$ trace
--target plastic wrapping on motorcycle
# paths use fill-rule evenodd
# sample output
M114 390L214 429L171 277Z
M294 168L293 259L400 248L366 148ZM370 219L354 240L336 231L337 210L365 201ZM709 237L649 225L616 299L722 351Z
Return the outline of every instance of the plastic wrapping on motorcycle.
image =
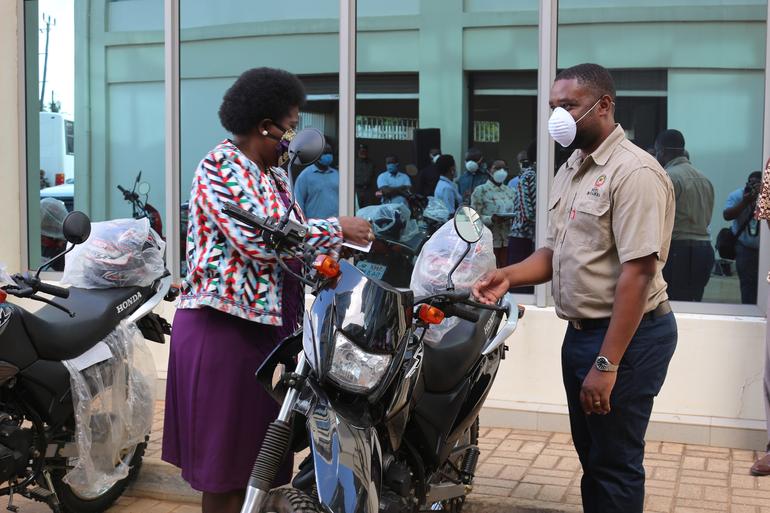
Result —
M88 289L139 286L148 286L166 272L163 258L165 250L165 243L157 233L151 228L149 218L140 219L120 219L96 223L92 223L91 235L85 243L77 246L67 255L62 281L75 287Z
M410 286L416 296L432 295L446 290L448 273L456 262L460 261L469 244L460 238L455 229L453 221L449 221L440 227L436 232L425 244L417 259L413 271ZM469 291L481 275L496 268L492 232L485 226L481 241L471 245L471 249L459 265L452 278L456 291L461 292ZM426 332L425 341L429 343L438 343L445 334L461 321L456 317L449 317Z
M124 321L103 340L112 356L107 359L80 370L85 364L83 356L63 362L69 371L76 425L76 441L79 455L74 466L63 479L77 492L87 497L102 494L118 481L127 477L130 469L129 463L133 454L124 451L144 442L152 426L155 401L155 389L156 371L153 358L145 341L135 324ZM95 355L93 360L98 361L101 357Z
M374 205L362 208L356 212L356 216L371 221L373 232L379 238L395 241L407 240L415 235L419 230L419 226L415 220L411 218L411 213L406 205L398 203L389 203L391 204Z
M423 213L423 217L431 219L442 223L448 221L452 214L447 206L440 199L430 196L428 199L428 204Z

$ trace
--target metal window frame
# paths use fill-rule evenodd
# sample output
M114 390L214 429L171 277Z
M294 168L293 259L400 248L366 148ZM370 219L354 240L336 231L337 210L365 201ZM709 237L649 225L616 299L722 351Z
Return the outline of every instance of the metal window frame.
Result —
M27 161L26 76L26 36L24 0L17 0L16 4L17 20L17 45L18 49L17 66L17 94L19 167L20 229L20 265L25 271L29 266L28 200Z
M164 0L165 110L165 168L166 208L164 221L170 228L167 234L167 251L169 267L175 280L180 278L179 250L181 243L179 230L180 214L180 67L179 0ZM355 129L357 6L357 0L339 0L340 16L339 49L340 55L339 94L340 172L340 215L351 215L354 211L354 195ZM539 44L537 133L538 139L537 154L541 170L551 170L554 162L554 148L547 131L547 120L551 113L546 101L556 72L558 32L558 0L541 0L539 14ZM18 128L20 196L20 254L22 265L29 266L28 232L26 105L26 62L24 0L16 0L18 39ZM768 283L763 278L764 270L770 269L770 229L763 224L760 251L760 264L757 305L740 305L721 303L674 303L676 312L712 315L739 315L763 317L768 306ZM763 161L770 157L770 81L767 76L770 65L770 16L767 16L763 132ZM538 173L537 214L539 220L547 220L547 203L553 173ZM535 302L537 306L548 306L552 304L549 285L545 284L535 287ZM536 241L541 246L546 237L547 227L545 222L537 222Z
M536 195L536 247L542 247L547 237L548 199L553 179L552 169L555 161L555 148L548 131L548 120L551 114L548 101L544 101L549 95L556 73L558 41L558 0L540 0L538 36L539 40L537 122L537 164L539 170L536 181L537 188ZM535 304L539 307L545 307L552 304L550 283L535 286Z
M180 261L180 210L181 206L180 177L181 146L180 141L180 27L179 20L180 0L164 0L164 43L165 135L165 203L166 243L166 261L173 280L178 282L181 276Z

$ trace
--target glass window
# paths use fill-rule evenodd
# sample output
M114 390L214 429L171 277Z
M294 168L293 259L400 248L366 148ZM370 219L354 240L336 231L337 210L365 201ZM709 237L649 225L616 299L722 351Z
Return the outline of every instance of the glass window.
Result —
M154 229L165 236L162 214L165 210L164 137L164 90L163 11L145 0L123 0L119 2L88 2L75 8L75 0L25 0L24 5L25 29L25 64L27 108L27 179L29 268L36 268L63 249L61 222L67 211L78 209L88 214L93 221L148 216ZM114 7L118 7L126 30L122 33L113 33ZM141 23L151 18L158 26L144 27ZM53 264L52 270L63 270L62 260Z
M221 141L232 136L221 125L218 112L224 93L245 70L263 66L284 69L299 76L306 89L307 103L301 110L299 128L311 126L322 131L333 148L334 160L331 167L337 167L339 56L339 0L300 0L289 3L273 2L256 4L250 0L230 0L214 3L207 0L180 0L180 131L181 163L180 197L182 202L180 234L181 245L181 274L186 274L185 250L188 204L194 172L201 159Z
M384 3L373 0L358 0L355 187L358 214L375 219L377 239L369 256L359 256L359 268L396 286L408 287L414 260L426 239L463 204L471 204L482 214L493 235L498 266L525 259L535 248L536 113L538 53L538 2L534 0L466 0L460 3L435 0ZM532 294L532 288L517 291Z
M671 299L682 301L757 304L757 285L764 271L758 268L759 229L751 217L756 199L753 172L762 170L762 157L767 3L759 0L724 1L720 0L652 1L563 0L559 1L558 68L562 69L586 62L598 63L609 69L617 86L616 119L629 139L655 156L671 177L678 198L671 251L664 271ZM723 229L740 232L734 253L713 250ZM568 157L568 152L558 151L557 165Z

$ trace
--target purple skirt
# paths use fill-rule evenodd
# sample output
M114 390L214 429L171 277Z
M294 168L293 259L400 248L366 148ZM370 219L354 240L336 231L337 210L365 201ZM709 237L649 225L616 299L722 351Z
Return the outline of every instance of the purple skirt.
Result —
M275 346L296 328L301 306L301 290L295 282L284 289L284 326L278 327L259 324L209 308L178 310L174 318L170 350L162 450L162 459L181 468L183 478L196 490L212 493L223 493L245 489L255 460L268 426L277 417L280 407L258 383L255 377L256 371ZM274 485L279 486L290 482L292 459L288 458Z

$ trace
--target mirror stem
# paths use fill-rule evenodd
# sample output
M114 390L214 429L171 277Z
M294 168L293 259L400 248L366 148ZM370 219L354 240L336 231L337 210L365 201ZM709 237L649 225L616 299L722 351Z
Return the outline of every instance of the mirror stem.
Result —
M290 185L290 195L291 203L286 212L282 218L279 223L279 228L282 229L285 227L289 220L291 214L296 204L296 200L294 192L294 185L292 177L292 172L293 166L297 157L298 157L298 153L294 153L291 158L287 167L287 173Z
M452 291L454 290L454 285L452 279L453 274L471 250L472 244L467 242L467 247L463 255L452 268L448 275L447 284L447 290Z
M69 244L70 247L61 253L57 255L49 260L44 264L38 268L36 272L35 279L39 279L41 271L49 267L56 261L61 258L74 249L75 245L73 244Z

